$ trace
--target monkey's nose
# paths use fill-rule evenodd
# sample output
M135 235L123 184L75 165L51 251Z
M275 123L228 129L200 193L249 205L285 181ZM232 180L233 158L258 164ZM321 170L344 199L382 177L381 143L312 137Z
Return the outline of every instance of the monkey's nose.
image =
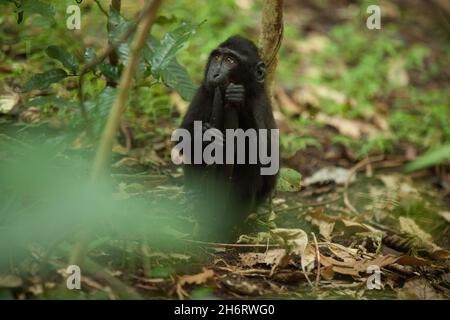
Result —
M213 75L214 80L215 79L219 78L220 74L218 73L217 73Z

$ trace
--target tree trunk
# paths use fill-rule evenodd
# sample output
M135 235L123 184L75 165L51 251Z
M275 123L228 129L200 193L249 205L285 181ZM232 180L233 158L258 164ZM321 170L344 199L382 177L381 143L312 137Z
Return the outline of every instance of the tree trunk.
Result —
M283 0L265 0L263 6L261 23L262 25L259 42L260 54L267 68L266 87L267 92L270 98L272 97L272 86L278 58L277 57L278 51L281 45L283 34Z

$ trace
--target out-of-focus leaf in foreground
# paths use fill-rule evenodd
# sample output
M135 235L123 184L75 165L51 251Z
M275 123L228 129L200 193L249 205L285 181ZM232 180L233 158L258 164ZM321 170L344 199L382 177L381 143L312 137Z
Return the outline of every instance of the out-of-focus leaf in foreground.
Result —
M89 180L89 162L73 158L62 150L61 145L52 140L46 142L6 143L0 141L0 213L0 269L7 264L11 257L19 258L26 254L30 245L37 245L47 248L63 248L70 252L78 242L80 231L87 232L95 239L103 237L112 241L125 239L130 240L146 239L152 247L172 248L175 239L174 234L184 235L183 230L184 221L179 222L174 214L180 211L176 204L160 198L154 199L151 195L139 198L135 197L125 200L116 199L113 194L111 185L100 181L93 182Z

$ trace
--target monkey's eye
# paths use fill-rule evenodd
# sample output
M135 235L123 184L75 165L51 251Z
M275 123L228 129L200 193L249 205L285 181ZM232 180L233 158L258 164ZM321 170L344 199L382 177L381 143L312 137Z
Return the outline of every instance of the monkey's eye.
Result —
M230 64L234 64L235 62L235 61L232 57L228 56L227 58L226 56L226 62Z
M215 54L213 58L217 61L221 60L220 59L220 54Z

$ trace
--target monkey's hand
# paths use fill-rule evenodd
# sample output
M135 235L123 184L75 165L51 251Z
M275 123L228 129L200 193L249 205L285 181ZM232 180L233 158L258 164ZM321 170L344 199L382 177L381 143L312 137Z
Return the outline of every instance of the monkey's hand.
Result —
M244 104L245 92L244 86L242 85L238 85L231 83L230 83L226 89L225 94L225 100L226 102L231 104L232 105L240 105Z

